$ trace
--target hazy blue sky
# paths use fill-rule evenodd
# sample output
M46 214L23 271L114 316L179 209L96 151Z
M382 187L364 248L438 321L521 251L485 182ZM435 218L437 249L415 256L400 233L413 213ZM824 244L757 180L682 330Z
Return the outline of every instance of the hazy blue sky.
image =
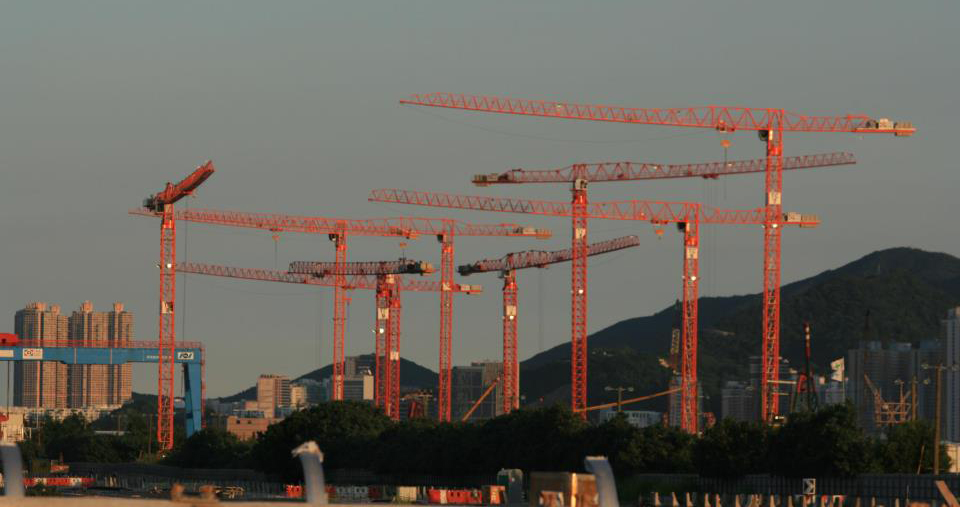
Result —
M117 299L135 313L137 338L156 338L158 222L126 214L129 208L210 157L219 169L189 206L351 217L443 215L443 211L366 203L370 188L389 187L569 200L566 186L475 189L469 176L519 167L548 168L582 161L623 160L680 163L722 159L721 138L713 132L473 114L399 106L398 99L409 93L447 91L655 107L716 104L787 108L806 113L860 113L914 122L920 131L914 138L840 135L787 135L786 155L850 149L858 156L859 166L785 175L784 208L821 215L821 229L787 231L783 243L783 280L803 278L881 248L906 245L960 255L956 149L960 119L959 3L952 1L659 2L552 2L387 1L307 2L3 2L0 29L0 312L12 332L14 311L35 300L56 302L68 313L88 298L101 310ZM298 286L191 277L186 281L185 338L206 343L208 394L224 396L252 383L261 371L298 375L330 360L330 292ZM678 297L680 238L672 230L659 241L649 225L593 222L591 240L640 233L643 246L591 262L590 330L661 309ZM269 268L296 260L333 258L327 238L284 234L276 252L269 233L192 225L181 228L181 251L189 260ZM760 286L761 236L759 228L736 227L704 232L702 293L712 295L756 292ZM521 273L521 357L540 350L539 288L543 291L543 346L550 347L569 339L569 267ZM641 198L701 200L730 209L762 205L762 176L722 180L591 186L592 200ZM500 356L499 280L489 274L467 280L485 285L486 294L456 301L454 363ZM569 221L510 215L449 213L476 222L519 222L551 227L556 237L549 241L461 239L456 246L459 262L530 248L565 248L569 242ZM404 301L403 355L434 369L437 363L438 303L434 295L407 294ZM358 292L351 306L347 354L371 351L372 295ZM401 254L397 241L359 238L349 241L353 260L393 259ZM732 135L731 159L760 157L764 148L754 132ZM438 262L439 246L431 237L409 245L408 256ZM155 368L135 367L135 390L155 391Z

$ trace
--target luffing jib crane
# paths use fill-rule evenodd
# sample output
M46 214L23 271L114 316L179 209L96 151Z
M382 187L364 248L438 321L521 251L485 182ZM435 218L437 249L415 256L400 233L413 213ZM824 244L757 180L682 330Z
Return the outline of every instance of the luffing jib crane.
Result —
M518 299L517 270L529 268L544 268L550 265L570 261L573 256L573 249L567 249L551 252L535 250L511 253L499 259L487 259L459 266L458 270L462 277L477 273L498 272L504 280L502 294L503 360L502 364L503 392L503 412L508 413L519 407L518 322L519 318ZM638 246L639 238L635 236L624 236L617 238L590 244L587 253L588 257Z
M345 263L342 271L355 273L346 278L343 284L338 283L336 277L251 268L244 268L198 263L181 263L177 266L180 272L249 280L312 285L326 287L341 288L345 291L354 290L371 290L377 293L376 332L376 356L378 363L376 378L379 404L389 416L395 419L399 419L399 346L401 309L400 292L437 292L448 291L452 293L477 294L483 290L480 285L455 284L445 288L441 282L411 279L392 274L361 274L365 269L360 265L369 263ZM389 357L385 361L380 357Z
M161 235L159 271L160 275L158 343L157 440L161 451L170 451L174 444L174 356L176 337L175 323L176 291L176 228L174 203L191 194L216 171L212 161L207 161L177 184L167 183L165 189L143 200L143 207L148 213L161 219Z
M711 129L723 132L733 132L739 130L756 131L766 147L765 172L765 206L763 279L761 409L761 419L770 423L779 412L779 396L776 388L779 377L780 297L780 261L782 210L783 132L796 132L878 134L891 134L895 136L911 136L917 131L910 122L895 122L885 118L876 119L862 114L832 115L805 115L779 108L761 108L710 106L673 108L638 108L448 93L415 94L401 104L436 107L482 112L563 119Z
M337 244L335 262L341 265L346 262L346 235L417 237L421 235L434 235L441 245L441 286L446 288L440 292L440 347L438 401L438 418L443 421L450 421L452 356L454 243L455 236L500 237L528 237L543 239L551 237L551 231L512 224L473 224L450 219L401 217L360 220L216 210L191 209L177 211L173 216L178 220L227 226L266 230L275 234L284 231L326 235ZM343 396L344 338L346 311L346 300L342 288L346 281L345 274L339 272L334 274L338 282L334 289L334 364L333 399L341 400ZM131 214L154 216L149 210L131 210Z
M681 428L692 433L697 433L697 321L699 274L699 224L766 224L765 208L750 210L727 210L704 207L697 203L631 200L587 203L582 200L573 203L447 194L389 189L372 190L369 201L496 212L519 213L573 218L572 247L573 252L571 297L572 301L571 366L571 404L574 411L581 412L586 407L587 355L587 220L592 219L643 221L659 225L675 223L684 234L683 251L681 360ZM779 224L812 228L820 223L816 216L791 212L778 219Z

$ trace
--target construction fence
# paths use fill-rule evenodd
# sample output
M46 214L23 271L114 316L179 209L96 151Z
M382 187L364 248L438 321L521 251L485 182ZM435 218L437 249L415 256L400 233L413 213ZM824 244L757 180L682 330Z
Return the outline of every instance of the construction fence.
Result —
M632 488L644 493L657 492L664 494L704 493L725 495L750 494L785 496L804 494L804 478L790 478L765 475L750 475L735 479L706 478L691 474L640 474L629 478L618 478L618 486L622 487L628 482ZM905 499L928 502L943 500L934 483L942 479L953 492L960 492L960 475L955 474L925 475L899 474L866 474L855 477L847 478L824 477L815 479L816 495L841 496L850 498Z

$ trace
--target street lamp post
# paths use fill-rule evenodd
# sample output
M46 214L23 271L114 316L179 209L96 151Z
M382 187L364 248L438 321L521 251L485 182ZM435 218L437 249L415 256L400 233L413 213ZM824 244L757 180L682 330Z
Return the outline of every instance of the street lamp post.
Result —
M629 392L633 392L633 387L625 387L621 386L615 387L607 386L603 389L608 392L613 391L617 391L617 412L620 413L622 412L622 394L624 391Z
M943 370L958 371L958 364L945 365L941 363L934 365L923 363L920 368L926 369L934 369L936 372L936 380L935 384L936 396L936 407L935 434L933 450L934 454L934 475L939 474L940 453L941 417L941 408L942 404L941 397L941 379Z

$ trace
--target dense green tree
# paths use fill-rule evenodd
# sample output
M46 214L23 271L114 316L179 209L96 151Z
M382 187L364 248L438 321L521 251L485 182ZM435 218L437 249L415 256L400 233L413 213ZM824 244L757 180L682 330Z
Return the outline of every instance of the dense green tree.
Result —
M96 462L118 462L123 460L117 444L116 437L97 437L93 430L81 414L73 414L58 422L47 419L43 426L43 442L44 454L51 459L56 459L60 457L66 462L77 462L81 461Z
M801 412L791 415L786 424L773 432L770 444L771 470L774 474L791 477L848 477L863 473L873 472L879 469L870 440L857 425L855 408L849 403L829 406L815 412Z
M905 423L891 427L887 432L886 439L877 441L877 456L884 473L893 473L916 474L919 466L919 473L933 473L933 452L931 452L934 436L933 424L925 420L918 420ZM950 459L945 447L940 445L940 464L941 470L949 469Z
M566 406L555 405L533 410L523 409L478 424L476 472L495 472L501 468L519 468L525 470L566 470L582 468L582 433L589 426Z
M693 448L693 461L698 474L707 477L734 478L753 473L766 473L769 469L770 427L756 422L743 422L726 419L705 430L701 438L696 441Z
M376 452L371 454L372 468L381 473L392 473L398 471L403 471L416 474L434 474L439 465L435 456L429 456L430 449L440 444L438 442L441 425L433 419L418 418L398 422L381 433L376 442Z
M607 456L617 476L627 476L643 472L645 467L642 457L638 451L641 446L642 432L630 424L625 416L618 414L611 419L586 431L584 438L584 450L586 454Z
M630 451L640 465L640 469L649 473L657 472L664 473L688 473L693 471L692 452L693 436L676 427L659 425L645 427L641 431L641 437Z
M244 468L249 466L249 454L252 444L240 440L234 435L223 430L208 428L195 433L187 439L165 459L165 464L187 468Z
M323 403L311 408L295 412L283 420L271 426L259 436L251 454L256 468L266 472L279 474L286 480L297 480L302 474L299 463L290 456L290 451L306 441L315 441L324 453L325 466L331 468L367 468L371 462L372 444L379 435L394 423L380 410L368 403L345 401L333 403Z

